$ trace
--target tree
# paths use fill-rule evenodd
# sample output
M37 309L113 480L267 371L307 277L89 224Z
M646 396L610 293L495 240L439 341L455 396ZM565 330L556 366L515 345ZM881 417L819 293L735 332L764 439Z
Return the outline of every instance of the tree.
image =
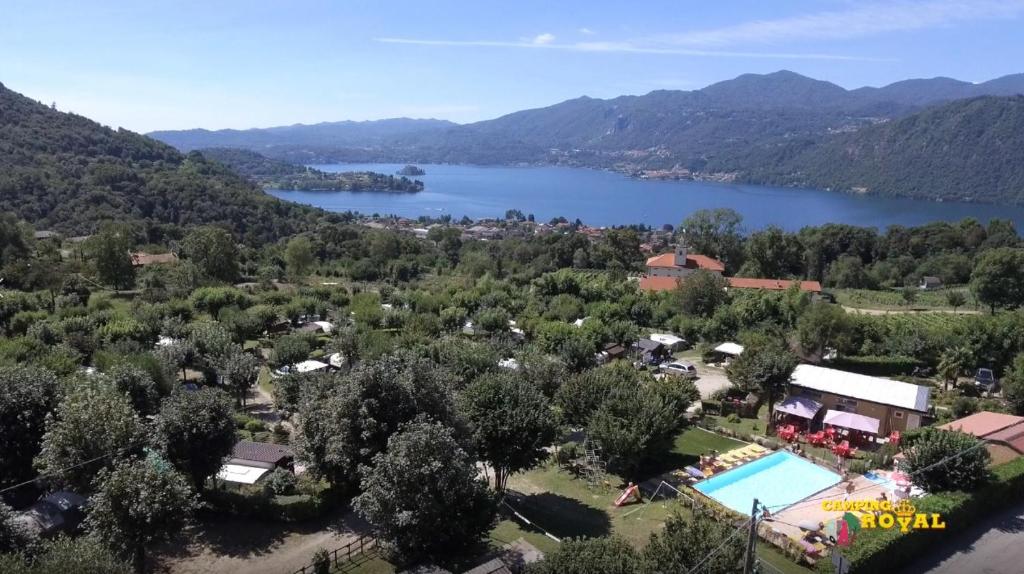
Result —
M527 567L527 574L634 574L640 571L640 561L636 550L629 542L617 536L595 538L565 539L553 552L547 552L542 560Z
M782 278L802 273L802 264L801 260L802 252L800 244L795 236L786 232L778 226L770 225L762 230L752 233L745 242L745 262L738 275L748 277Z
M820 360L830 349L839 349L849 346L849 341L853 327L852 321L845 311L841 306L824 303L813 303L800 316L797 322L797 334L801 349L804 354L815 357Z
M911 286L907 286L900 290L901 297L905 305L912 305L917 299L918 294L916 289Z
M1001 382L1003 389L1003 395L1013 412L1018 415L1024 415L1024 353L1017 355L1014 359L1011 367L1004 376Z
M640 384L640 375L630 364L620 361L604 366L587 370L569 377L558 389L555 395L555 402L560 409L563 419L568 423L575 426L585 426L592 415L613 392L635 388Z
M156 457L122 461L111 469L105 470L97 477L98 492L92 497L85 525L88 531L110 549L130 557L136 573L140 574L145 571L147 546L180 535L198 506L197 498L186 479L165 462Z
M128 363L119 363L110 369L106 374L110 379L117 390L129 397L136 411L141 415L147 415L154 414L159 407L160 397L159 391L156 383L150 375L144 370Z
M53 411L60 399L60 387L57 378L50 372L33 367L18 366L0 368L0 434L3 438L0 443L0 488L32 478L34 474L32 468L33 460L39 453L46 427L47 414Z
M246 352L236 346L233 351L219 360L217 369L222 379L222 384L231 391L239 405L244 407L247 393L256 383L258 376L259 361L251 354Z
M587 422L588 435L599 443L612 464L620 468L627 475L635 474L644 459L666 448L685 422L684 414L689 406L700 397L693 382L676 379L655 380L650 378L633 387L616 389L607 396Z
M275 363L280 366L285 366L294 365L307 359L311 351L311 347L306 337L298 334L288 334L280 337L275 341L273 351L273 359Z
M729 270L737 270L742 264L743 253L742 232L742 216L734 210L727 208L720 208L711 210L698 210L685 219L680 225L682 236L681 240L698 253L721 260Z
M943 430L931 427L924 427L919 433L909 436L903 451L909 472L914 475L914 482L930 493L956 490L970 492L985 482L989 476L988 466L990 455L983 441L963 432ZM948 458L951 460L942 464L934 465Z
M478 479L474 459L465 452L456 439L453 430L439 423L418 422L408 425L388 440L386 451L375 454L370 466L364 469L361 484L362 493L354 499L353 506L360 515L368 521L396 559L409 563L422 558L448 558L481 542L494 521L497 500L484 482Z
M794 370L798 363L797 357L787 348L784 338L766 334L757 337L746 344L743 353L734 359L725 369L729 380L742 390L756 392L762 400L766 400L769 414L773 412L774 404L790 381Z
M50 480L87 492L97 471L141 448L144 430L129 398L120 392L108 381L81 382L68 393L53 412L47 416L46 429L40 452L34 463L40 473L50 476Z
M1014 308L1024 303L1024 252L1018 249L1003 247L986 251L978 258L971 276L970 287L978 301L989 306L993 315L997 307L1006 308Z
M946 349L940 356L937 366L937 373L944 383L944 388L948 391L951 383L955 385L958 378L966 374L972 360L972 356L970 350L963 346Z
M130 251L134 246L134 233L127 225L112 223L108 223L103 225L99 232L89 239L89 247L100 281L120 289L130 289L134 283L135 271L130 255Z
M736 535L736 527L728 522L718 520L703 512L697 512L688 520L677 514L669 518L661 531L653 533L641 556L642 565L637 571L651 573L688 572L700 565L700 571L709 574L732 574L743 571L746 535Z
M946 304L953 308L954 314L958 308L966 304L966 297L962 291L954 290L948 290L945 294Z
M825 274L825 281L828 286L840 288L871 288L875 287L873 280L866 270L861 258L855 255L842 255L829 265Z
M314 473L339 486L358 484L362 466L370 463L374 456L385 449L389 438L404 424L419 419L454 422L455 412L445 375L429 361L404 354L396 354L364 362L345 375L326 375L318 385L305 383L308 389L299 399L296 449L298 458L308 464Z
M234 281L238 275L238 248L230 232L222 228L210 226L196 227L186 236L182 245L184 255L190 260L207 276L216 279L227 282Z
M179 391L164 399L155 423L155 441L166 459L177 469L190 478L196 490L203 491L206 479L218 472L224 460L231 452L236 441L232 402L224 392L216 389L206 388L197 391Z
M312 242L307 237L299 236L291 239L287 244L285 251L285 257L286 269L289 276L295 280L299 280L305 276L316 262L316 257Z
M511 474L529 469L546 459L548 454L544 449L554 442L557 429L555 417L548 401L539 388L517 373L506 372L483 375L470 384L459 396L459 410L468 423L475 453L493 469L495 489L500 492L504 490Z
M728 295L726 291L727 282L721 275L704 270L699 270L681 281L675 292L678 301L683 312L689 314L704 317L710 317L718 307L728 302Z

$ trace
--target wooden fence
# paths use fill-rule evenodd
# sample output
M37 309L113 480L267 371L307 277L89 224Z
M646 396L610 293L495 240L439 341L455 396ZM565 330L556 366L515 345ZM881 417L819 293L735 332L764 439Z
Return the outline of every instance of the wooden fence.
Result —
M377 544L376 539L368 535L363 535L341 547L328 552L331 571L377 548ZM316 564L309 564L293 572L293 574L314 574L316 571Z

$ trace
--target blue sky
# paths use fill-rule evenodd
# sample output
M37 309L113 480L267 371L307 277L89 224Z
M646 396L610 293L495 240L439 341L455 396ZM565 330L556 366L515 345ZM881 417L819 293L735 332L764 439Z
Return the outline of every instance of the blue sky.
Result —
M606 97L665 89L694 89L744 73L788 69L847 87L882 85L905 78L947 76L974 82L1024 70L1024 0L911 0L631 1L371 1L177 0L172 2L0 0L0 82L16 91L111 125L142 131L161 129L247 127L402 116L443 118L461 122L490 118L520 109L543 106L579 96Z

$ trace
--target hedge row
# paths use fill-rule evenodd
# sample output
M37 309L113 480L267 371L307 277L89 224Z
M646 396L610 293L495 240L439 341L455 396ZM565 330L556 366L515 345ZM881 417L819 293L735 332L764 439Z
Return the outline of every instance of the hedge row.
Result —
M993 512L1003 510L1014 502L1024 499L1024 457L993 468L993 480L973 493L955 492L931 494L912 501L919 513L940 513L947 526L946 530L912 530L905 534L900 533L899 529L887 529L861 530L851 548L841 550L850 563L849 574L872 573L899 570L926 553L960 534L972 524ZM827 572L832 570L831 560L822 560L820 570Z
M291 495L275 495L264 490L208 490L204 495L206 500L214 510L240 517L274 521L297 522L318 518L334 507L335 497L330 489L315 493L302 493Z
M912 357L902 356L852 356L835 358L828 366L838 369L873 376L891 377L892 376L909 375L913 373L915 368L922 366L922 362Z

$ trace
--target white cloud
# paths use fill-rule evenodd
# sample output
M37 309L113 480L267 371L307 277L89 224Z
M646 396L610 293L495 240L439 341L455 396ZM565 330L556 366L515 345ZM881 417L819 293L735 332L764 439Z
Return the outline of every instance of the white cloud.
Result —
M1014 18L1024 11L1024 0L978 0L970 2L955 0L900 0L891 2L858 4L852 9L821 12L771 20L759 20L725 27L656 36L651 41L679 46L705 46L709 47L808 40L840 40L893 32L909 31L949 26L967 21Z
M578 29L578 33L585 35L595 35L596 31L593 30L586 27L582 27Z
M532 43L536 45L548 45L553 43L556 38L553 34L549 33L542 33L533 38Z
M650 54L706 57L812 60L872 61L892 61L885 59L822 53L751 52L696 49L675 47L646 46L629 42L596 42L552 43L540 44L530 41L461 40L427 39L392 37L380 37L373 40L381 43L429 46L507 48L532 49L545 49L578 52Z

